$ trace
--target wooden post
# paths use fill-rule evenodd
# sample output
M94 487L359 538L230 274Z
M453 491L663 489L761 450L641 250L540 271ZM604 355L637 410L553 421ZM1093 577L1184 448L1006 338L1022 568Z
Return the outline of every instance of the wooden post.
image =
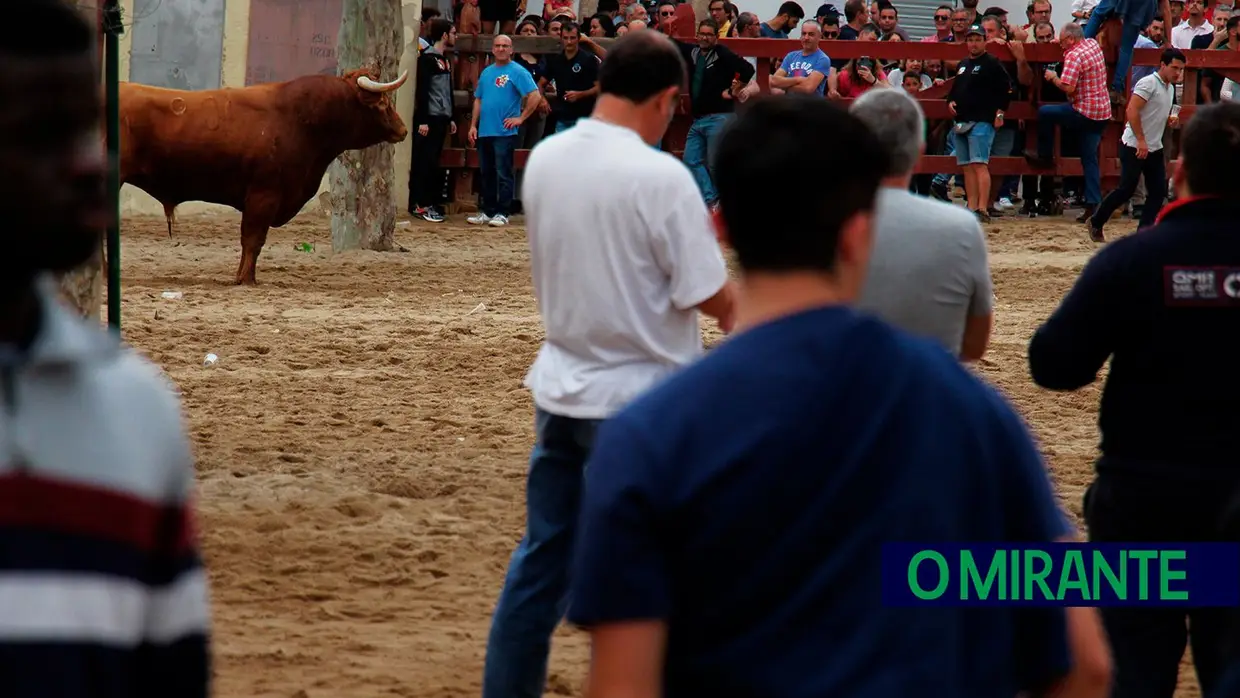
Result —
M395 249L394 236L396 212L394 190L395 175L392 144L384 143L361 150L346 151L329 167L332 247L334 251L357 249L388 251ZM368 65L378 65L380 72L379 79L386 82L396 78L401 54L403 28L401 0L345 0L338 38L338 65L342 73Z
M105 231L100 230L100 246L86 263L74 270L63 274L60 279L61 296L84 317L96 320L100 319L104 285L102 245ZM96 0L74 0L76 5L84 12L88 20L102 31L102 22L103 2ZM103 41L97 33L97 52L102 91L103 63L102 59ZM104 115L102 110L100 114L101 123ZM101 148L103 144L101 135Z

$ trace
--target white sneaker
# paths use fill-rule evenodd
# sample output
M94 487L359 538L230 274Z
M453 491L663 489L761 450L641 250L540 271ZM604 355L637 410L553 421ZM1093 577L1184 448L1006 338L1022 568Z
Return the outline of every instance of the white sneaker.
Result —
M494 217L489 220L489 225L496 227L500 227L505 226L508 222L508 218L502 214Z
M484 213L479 212L474 215L467 218L466 222L472 225L484 225L491 221L492 219Z
M996 208L1001 211L1009 211L1015 208L1014 206L1009 198L1003 197L998 200L996 204Z

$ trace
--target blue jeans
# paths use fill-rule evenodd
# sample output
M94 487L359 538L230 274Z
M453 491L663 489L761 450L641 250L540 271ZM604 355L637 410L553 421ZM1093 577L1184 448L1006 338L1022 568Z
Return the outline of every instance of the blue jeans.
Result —
M988 164L996 134L993 124L979 121L974 123L971 129L965 134L956 133L953 128L952 137L955 142L955 152L958 165L983 164Z
M477 138L477 147L481 180L481 210L486 216L510 215L515 194L515 174L514 157L520 138L518 134L510 136L482 137Z
M947 187L953 175L949 174L940 173L933 176L932 185L936 187ZM948 136L945 140L945 145L942 154L949 156L955 154L955 135L949 132Z
M1079 139L1084 185L1084 199L1086 204L1095 206L1101 202L1099 158L1098 151L1104 129L1109 122L1105 120L1095 120L1087 118L1074 109L1070 103L1044 104L1038 108L1038 157L1043 160L1053 160L1054 129L1057 125L1063 127L1065 140L1069 130L1074 131Z
M554 133L559 133L574 127L579 120L579 118L567 117L559 116L556 121Z
M525 535L512 555L504 586L497 603L487 643L482 698L542 698L552 634L567 611L570 563L582 494L584 467L601 421L568 418L535 409L536 441L530 457L526 497L527 519Z
M728 121L731 114L720 113L701 116L695 119L688 130L684 152L684 163L692 174L705 201L709 206L718 199L712 178L714 147L717 142L718 133Z
M1124 92L1129 74L1134 47L1141 31L1148 25L1150 20L1140 23L1141 18L1119 17L1124 22L1117 49L1117 59L1111 88L1116 91ZM1116 14L1116 0L1102 0L1092 13L1083 31L1085 38L1095 38L1100 31L1103 23Z

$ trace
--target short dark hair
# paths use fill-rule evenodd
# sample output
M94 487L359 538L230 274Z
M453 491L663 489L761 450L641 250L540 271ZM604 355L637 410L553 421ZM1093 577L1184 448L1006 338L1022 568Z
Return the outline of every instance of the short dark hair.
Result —
M788 95L760 99L737 115L721 135L715 162L715 183L729 240L742 270L780 272L807 270L830 272L835 268L837 248L842 225L857 212L872 210L879 185L889 167L890 156L869 127L848 112L817 95ZM805 134L832 134L832 160L843 164L815 171L815 188L832 192L831 203L813 203L793 221L772 223L768 201L780 196L790 173L803 170L806 153Z
M880 0L879 4L879 10L880 14L884 11L889 10L893 11L898 15L898 10L891 2L884 0Z
M440 10L432 7L423 7L421 14L421 21L425 23L431 20L441 16Z
M789 0L782 3L780 6L777 14L789 16L798 20L804 19L805 13L803 9L798 3Z
M832 26L838 28L839 24L839 15L835 14L829 14L821 17L821 26Z
M615 12L619 10L619 0L598 0L597 11L599 13Z
M0 35L0 54L37 58L78 54L87 52L94 48L97 30L86 18L81 10L63 0L25 0L5 4L6 23L12 28ZM38 28L34 32L24 28Z
M450 33L454 25L451 21L440 17L431 19L426 38L429 43L434 44Z
M569 19L561 20L561 35L566 32L571 33L576 33L580 34L580 26L576 21Z
M708 17L703 19L698 22L698 26L699 30L704 26L709 27L713 32L717 34L719 30L719 24L712 18Z
M601 94L615 96L634 103L643 103L671 86L683 86L687 79L687 70L685 62L677 45L661 33L640 31L629 33L614 42L599 69L599 86Z
M1183 62L1186 62L1186 58L1183 52L1177 48L1173 47L1168 47L1161 52L1160 60L1161 64L1168 65L1173 61L1178 59Z
M1240 173L1236 172L1235 163L1240 162L1240 105L1232 102L1221 102L1198 108L1184 128L1182 139L1182 166L1185 171L1187 183L1193 195L1218 196L1232 198L1240 197Z
M1234 29L1240 22L1240 13L1233 15L1229 17L1225 25L1225 30L1230 31Z
M865 9L866 5L865 0L849 0L845 3L844 10L846 21L850 23Z

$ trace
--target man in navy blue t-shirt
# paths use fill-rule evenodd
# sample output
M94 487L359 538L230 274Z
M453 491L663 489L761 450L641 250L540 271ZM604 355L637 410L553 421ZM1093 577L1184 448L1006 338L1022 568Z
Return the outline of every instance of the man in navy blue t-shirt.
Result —
M743 275L735 335L700 361L661 383L601 426L588 464L568 620L591 631L592 660L587 692L591 697L626 696L785 698L1012 697L1022 690L1067 689L1071 695L1105 696L1110 668L1099 622L1093 609L1021 608L884 608L881 599L881 545L887 541L1055 541L1075 534L1057 507L1044 465L1022 421L1004 401L943 350L845 306L858 292L869 253L873 202L890 155L863 123L821 98L790 96L762 100L743 113L721 139L718 156L721 234L735 250ZM833 200L783 224L773 224L764 201L804 159L805 133L834 133L833 158L850 166L819 171Z

